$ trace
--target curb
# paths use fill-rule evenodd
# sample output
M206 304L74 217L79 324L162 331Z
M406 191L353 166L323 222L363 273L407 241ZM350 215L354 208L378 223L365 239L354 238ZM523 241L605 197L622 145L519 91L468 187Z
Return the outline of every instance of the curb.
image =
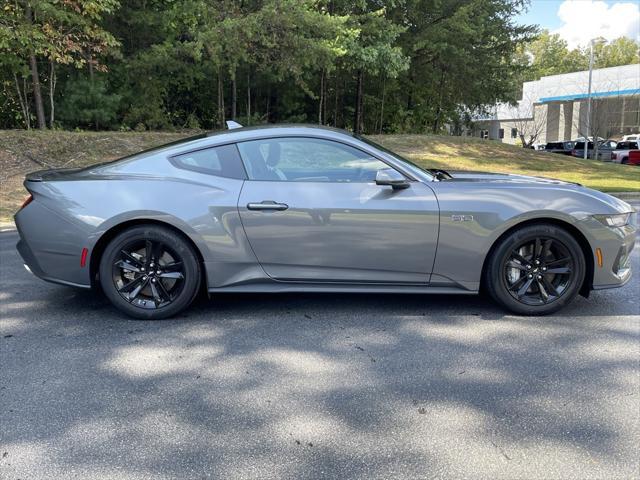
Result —
M14 223L12 222L0 222L0 233L4 232L15 231L16 227Z

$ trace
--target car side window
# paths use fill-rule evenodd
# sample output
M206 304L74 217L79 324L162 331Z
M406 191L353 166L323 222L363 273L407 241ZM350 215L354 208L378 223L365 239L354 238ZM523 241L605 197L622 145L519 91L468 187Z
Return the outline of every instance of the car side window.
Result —
M324 139L287 137L249 141L238 143L238 148L250 179L264 181L319 182L356 182L365 183L374 181L378 170L390 168L387 164L360 150L344 144Z
M228 178L239 179L246 179L246 173L235 145L225 145L223 146L203 149L171 157L170 161L176 167L201 173Z

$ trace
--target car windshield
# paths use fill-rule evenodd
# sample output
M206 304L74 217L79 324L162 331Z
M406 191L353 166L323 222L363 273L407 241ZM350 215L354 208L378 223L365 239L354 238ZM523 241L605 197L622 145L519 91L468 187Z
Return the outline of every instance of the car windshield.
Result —
M416 170L422 173L427 175L432 178L437 177L437 171L430 169L426 169L390 150L385 147L362 136L358 135L354 135L354 137L363 142L383 152L394 159L401 163L406 164L410 170Z

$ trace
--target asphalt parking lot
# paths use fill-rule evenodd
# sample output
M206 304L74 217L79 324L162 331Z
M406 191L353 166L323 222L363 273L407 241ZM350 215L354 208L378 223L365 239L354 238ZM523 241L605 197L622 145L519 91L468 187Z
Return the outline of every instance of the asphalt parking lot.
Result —
M640 279L640 253L637 247L632 261L637 274L625 288L593 293L589 300L580 298L560 314L544 318L510 316L482 297L374 295L227 295L199 302L180 318L157 322L132 321L119 314L99 294L43 283L24 270L15 249L16 232L0 232L0 479L61 478L335 478L613 479L639 477L640 409Z

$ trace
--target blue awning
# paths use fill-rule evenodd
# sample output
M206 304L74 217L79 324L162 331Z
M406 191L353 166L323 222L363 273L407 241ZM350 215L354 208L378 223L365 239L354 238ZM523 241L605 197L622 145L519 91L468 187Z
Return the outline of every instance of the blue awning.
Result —
M623 90L600 92L592 92L591 97L594 98L599 98L606 97L617 96L640 95L640 89L627 89ZM580 93L578 94L573 94L560 96L550 97L541 97L539 100L540 103L545 103L559 101L579 100L588 98L588 93Z

